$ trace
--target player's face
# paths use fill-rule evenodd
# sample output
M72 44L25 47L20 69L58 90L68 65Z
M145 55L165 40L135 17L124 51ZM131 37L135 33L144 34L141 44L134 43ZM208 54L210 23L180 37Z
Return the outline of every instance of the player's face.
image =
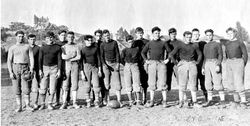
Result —
M70 34L67 35L67 40L69 44L73 43L74 41L74 35Z
M192 34L192 39L195 40L199 40L199 37L200 35L198 31L193 31Z
M172 33L171 32L169 36L171 40L177 39L176 38L177 33L175 32Z
M100 33L96 33L95 36L95 37L97 41L100 40L101 40L102 35Z
M18 43L22 43L24 40L24 35L22 34L17 34L16 39Z
M36 37L31 37L33 38L29 38L28 41L30 45L35 45Z
M136 38L138 39L142 39L143 37L143 32L138 31L137 33L136 31Z
M127 43L127 47L130 48L131 48L133 40L128 40Z
M61 41L65 41L66 37L66 33L62 32L59 36L59 40Z
M187 43L187 44L191 42L192 38L192 35L190 34L186 34L184 37L185 43Z
M50 36L48 36L44 39L46 39L46 43L48 44L52 44L54 39L54 37Z
M213 34L211 32L207 32L206 35L208 41L212 41L213 39Z
M85 40L85 43L87 47L91 46L93 42L92 38L87 39L89 40Z
M154 31L153 34L153 38L154 40L158 40L160 37L160 31Z
M236 35L235 32L230 30L230 31L227 32L228 39L231 40L235 39Z
M103 37L106 43L107 42L110 40L110 33L105 33L103 36Z

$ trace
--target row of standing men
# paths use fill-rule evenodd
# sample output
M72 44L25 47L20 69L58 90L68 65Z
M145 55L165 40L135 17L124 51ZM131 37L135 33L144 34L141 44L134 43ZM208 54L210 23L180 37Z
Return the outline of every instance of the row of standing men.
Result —
M18 107L16 111L18 112L22 111L22 104L21 93L24 93L24 99L27 110L45 109L45 105L46 93L49 92L48 105L48 109L53 109L59 105L61 90L63 91L62 95L63 103L60 107L62 109L67 109L70 98L70 94L72 94L73 108L81 108L77 103L77 94L79 78L79 73L84 83L83 88L88 108L93 104L90 98L91 90L94 94L93 101L94 106L99 107L103 105L107 105L110 100L109 93L109 89L114 89L116 93L117 99L120 105L123 105L121 99L121 90L120 63L124 65L124 80L126 92L127 92L130 106L136 104L140 105L145 104L146 107L154 107L154 94L157 89L162 91L162 107L169 107L167 100L167 91L171 91L171 84L172 74L175 74L179 88L179 107L181 108L187 100L186 96L187 84L191 92L193 107L202 107L197 101L198 79L206 100L203 106L208 106L212 105L212 96L213 90L218 90L221 102L221 106L225 104L225 98L224 87L222 83L222 69L223 51L222 47L224 47L227 61L227 74L234 78L228 84L234 92L235 104L242 103L239 105L246 107L246 100L244 84L244 66L246 65L248 56L244 43L236 39L236 30L232 28L226 30L229 40L222 40L216 43L213 39L213 30L209 29L205 31L208 42L199 41L199 29L193 29L192 32L187 31L183 33L184 41L177 40L176 37L177 32L175 28L169 29L169 34L170 40L166 41L161 40L160 34L161 30L159 27L152 28L152 35L153 39L149 41L143 38L143 29L139 27L136 30L136 40L131 36L126 36L126 43L127 47L120 54L117 42L110 38L110 34L108 30L99 30L95 31L95 43L93 36L87 34L84 38L85 46L80 46L74 42L74 32L58 31L59 41L55 42L55 34L51 32L46 33L46 44L40 47L35 44L36 36L32 34L28 35L28 39L29 45L25 44L23 38L25 34L21 31L16 32L17 44L11 47L8 52L8 67L12 81ZM30 94L31 90L35 95L33 108L30 104ZM147 102L147 89L150 93L150 100ZM41 98L41 103L39 107L37 98ZM56 93L56 101L54 105L52 103ZM136 92L133 99L132 92ZM143 95L141 99L141 91ZM101 93L101 101L99 97Z

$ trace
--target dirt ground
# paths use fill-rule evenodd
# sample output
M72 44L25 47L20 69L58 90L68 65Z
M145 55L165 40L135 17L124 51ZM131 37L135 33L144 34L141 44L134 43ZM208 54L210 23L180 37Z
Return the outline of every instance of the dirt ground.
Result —
M223 126L250 126L250 109L243 109L241 108L235 109L230 106L230 103L227 104L227 108L222 109L216 106L205 108L185 108L179 109L176 105L176 101L178 101L178 95L177 86L174 78L173 90L169 92L168 98L169 102L172 106L168 108L164 108L160 105L156 106L152 108L146 108L142 106L133 106L130 108L125 106L125 107L117 109L110 109L109 107L95 108L87 108L59 110L60 109L52 110L46 110L32 112L24 111L20 113L15 113L14 111L16 107L15 99L10 83L6 78L8 75L2 73L7 69L2 69L1 100L1 125L13 125L36 126L43 125L48 126L55 125L66 126L70 125L79 126L85 125L88 126L92 126L96 125L101 126L119 126L136 126L140 125L144 126L167 125L173 125L180 126L178 125L191 126L216 126L214 125ZM245 83L247 88L249 89L250 81L250 62L246 67L246 74ZM85 100L83 96L82 84L80 82L80 86L78 96L80 105L85 105ZM122 99L126 105L127 97L124 90L122 90ZM204 98L201 91L199 91L198 96L198 101L203 102ZM232 100L232 93L228 93L225 100L229 101ZM158 102L161 98L161 93L157 91L156 95L156 99ZM250 93L248 90L247 95L248 101L250 101ZM215 100L219 100L218 95L216 95ZM190 92L188 95L190 99ZM34 100L33 96L31 100Z

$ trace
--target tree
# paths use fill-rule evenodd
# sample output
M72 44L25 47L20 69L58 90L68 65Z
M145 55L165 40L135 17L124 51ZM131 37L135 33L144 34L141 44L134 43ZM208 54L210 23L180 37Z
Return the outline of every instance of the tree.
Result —
M25 23L19 22L11 22L11 24L9 26L11 31L24 30L26 30L30 28L32 26L25 25Z
M133 27L130 31L130 35L131 35L135 38L136 37L135 30Z
M122 27L120 27L117 32L116 35L117 40L125 40L126 39L126 35L127 36L130 34L126 31L127 30L122 28Z
M6 32L10 30L7 28L1 27L1 41L6 42L6 39L10 36L12 35Z
M238 40L250 43L250 41L248 33L244 27L243 28L238 20L236 23L236 27L238 32L237 33L237 38Z
M58 27L59 30L64 30L68 31L68 27L64 25L61 25L59 26Z

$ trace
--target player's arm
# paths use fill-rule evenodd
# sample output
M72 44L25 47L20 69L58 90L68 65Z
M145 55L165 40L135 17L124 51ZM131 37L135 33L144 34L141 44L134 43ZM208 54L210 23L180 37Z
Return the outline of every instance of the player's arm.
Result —
M30 69L33 74L34 66L34 56L33 51L31 47L29 47L29 55L30 65Z
M119 48L117 42L116 42L114 46L115 46L116 60L117 63L120 63L120 57Z
M244 43L242 42L240 42L240 47L242 52L244 63L244 65L246 65L248 60L248 55L246 47Z
M76 56L73 58L69 60L71 61L76 61L80 60L81 57L80 48L77 47L76 50Z
M121 55L121 62L124 66L125 64L125 51L127 50L123 49Z
M177 47L172 50L169 54L169 59L171 59L171 61L175 64L179 63L176 61L178 60L173 57L176 55L180 48L178 45Z
M63 60L68 60L72 58L72 56L71 55L67 55L66 53L66 49L65 48L67 47L63 46L61 48L62 54L61 55Z
M223 59L223 55L222 46L221 44L218 44L218 61L217 65L221 65Z
M12 51L12 47L10 47L8 51L7 63L8 69L10 74L13 73L13 66L12 68L13 59L14 55Z
M202 58L202 54L197 44L195 47L195 50L198 56L196 63L197 64L199 64L201 62Z
M147 55L147 53L149 49L149 43L147 43L142 50L141 55L145 62L148 60Z

